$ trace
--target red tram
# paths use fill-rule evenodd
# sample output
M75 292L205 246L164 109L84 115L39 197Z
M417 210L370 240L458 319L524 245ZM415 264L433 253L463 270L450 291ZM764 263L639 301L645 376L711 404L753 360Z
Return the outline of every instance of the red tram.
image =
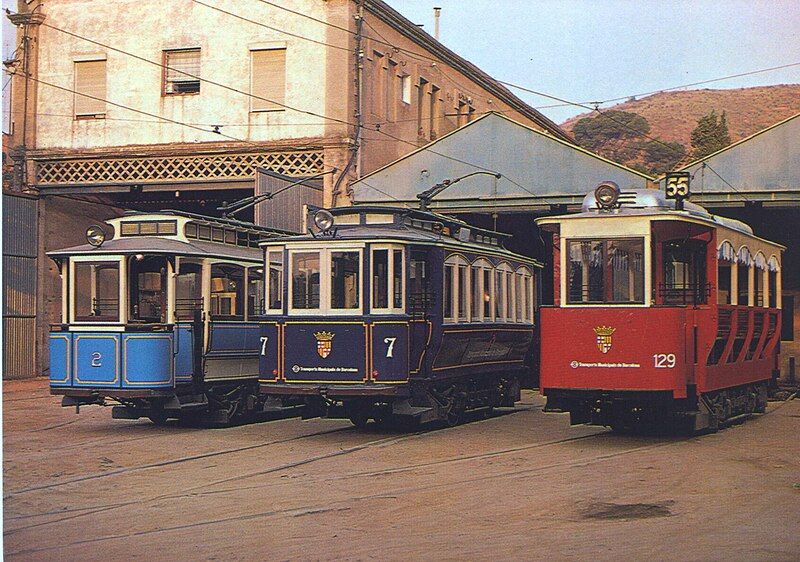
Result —
M675 425L692 430L713 430L740 417L766 410L768 382L776 375L781 307L781 245L754 236L751 228L741 222L712 215L698 205L673 201L657 189L622 192L609 181L585 197L581 213L540 219L536 222L553 236L554 305L541 309L541 393L547 397L547 412L570 412L572 424L606 425L618 430Z

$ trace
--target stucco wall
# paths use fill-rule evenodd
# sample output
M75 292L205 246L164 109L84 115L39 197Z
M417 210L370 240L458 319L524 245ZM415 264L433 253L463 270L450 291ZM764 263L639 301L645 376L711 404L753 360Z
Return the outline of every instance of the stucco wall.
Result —
M229 16L188 0L161 1L121 0L102 2L91 0L51 0L45 4L46 23L161 63L163 49L201 47L201 76L247 92L250 88L250 48L268 45L286 45L286 104L320 114L331 112L345 118L346 108L326 103L326 47ZM289 110L260 113L250 113L250 97L203 82L200 95L162 96L162 68L43 26L40 32L40 80L68 88L74 88L74 59L84 55L105 54L107 58L107 100L183 122L200 124L207 129L219 124L223 133L252 142L324 136L326 122L321 118ZM39 84L37 149L64 148L80 149L113 146L223 140L218 135L166 122L117 107L107 106L107 119L73 120L73 94ZM349 37L346 33L253 0L232 0L214 4L225 10L279 29L320 41L349 47ZM327 11L341 19L341 11L348 8L344 0L327 3L316 0L281 0L283 6L324 20ZM343 58L349 58L348 51L336 50Z

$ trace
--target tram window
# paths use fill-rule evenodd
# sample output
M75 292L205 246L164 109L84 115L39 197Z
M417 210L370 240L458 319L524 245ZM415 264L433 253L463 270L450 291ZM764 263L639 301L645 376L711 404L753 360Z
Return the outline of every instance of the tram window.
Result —
M179 273L176 278L176 286L175 315L177 320L190 320L194 318L194 312L197 310L202 310L203 299L202 290L202 265L195 263L191 263L181 260L180 264Z
M458 271L457 288L458 316L459 320L468 320L468 302L469 298L468 277L468 266L465 264L458 264Z
M384 309L388 308L388 288L389 250L385 249L375 249L372 253L372 277L373 281L372 288L372 307L378 309Z
M166 322L166 260L162 257L151 257L145 258L139 256L130 260L129 292L130 316L131 321L150 322Z
M659 288L664 304L703 304L707 303L706 280L706 243L698 240L672 240L664 242L662 246L664 279Z
M400 310L403 306L403 286L404 272L403 251L399 249L393 249L393 307Z
M263 314L265 309L264 304L264 279L262 267L252 267L248 269L248 287L247 291L248 313L248 318L258 315Z
M611 240L569 240L568 290L567 299L568 304L591 303L601 303L640 304L644 302L644 277L643 254L644 243L642 239L615 239Z
M283 251L268 251L269 272L268 287L268 306L269 310L283 310L283 305L282 301L283 293Z
M483 287L482 301L483 319L487 320L491 319L493 306L493 301L492 280L493 274L492 269L483 269L482 275L483 277Z
M505 280L505 273L500 270L495 272L495 316L497 321L503 321L505 318L505 313L504 301L506 297L504 278Z
M444 270L444 295L443 299L444 319L453 320L453 291L454 271L455 267L453 265L447 264Z
M481 289L482 276L481 275L481 269L479 265L472 265L470 279L470 292L472 300L472 321L479 321L482 319L483 307L483 293Z
M331 255L331 287L330 300L332 309L357 309L360 305L360 254L356 251L333 251Z
M763 301L764 293L763 270L758 268L754 268L754 305L761 307L764 305Z
M768 276L768 290L769 300L768 304L770 308L777 308L777 279L778 271L769 271Z
M718 304L731 304L731 263L724 260L719 260L718 265L718 274L717 278L718 290Z
M514 280L514 273L509 271L505 275L506 312L505 316L507 321L514 321L514 299L515 295Z
M211 273L211 293L210 312L212 318L223 319L242 319L244 310L244 267L232 264L228 265L217 264L212 266Z
M320 256L319 252L297 252L292 255L292 308L299 309L318 309L320 306Z
M115 322L119 321L119 262L76 262L74 277L75 321L94 321Z
M750 290L749 283L749 271L750 267L749 265L740 263L737 269L737 297L738 299L737 304L740 306L748 306L749 302L749 294Z
M412 252L410 262L410 270L408 296L410 303L409 312L424 312L428 310L430 294L429 296L427 265L427 254L424 252Z

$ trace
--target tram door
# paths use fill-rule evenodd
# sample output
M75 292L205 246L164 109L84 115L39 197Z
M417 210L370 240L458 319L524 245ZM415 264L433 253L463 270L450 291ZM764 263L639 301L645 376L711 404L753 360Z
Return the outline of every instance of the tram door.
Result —
M175 374L176 382L188 382L196 375L200 378L200 368L204 346L205 324L207 320L203 314L202 263L180 258L178 262L178 273L175 279L175 325L174 330L176 342L175 363Z

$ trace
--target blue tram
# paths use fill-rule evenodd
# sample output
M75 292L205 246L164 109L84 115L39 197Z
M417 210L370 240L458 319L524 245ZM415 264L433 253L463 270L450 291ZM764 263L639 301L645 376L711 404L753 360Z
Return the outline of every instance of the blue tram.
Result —
M260 343L260 387L266 410L304 403L306 416L348 417L358 427L370 421L460 422L466 412L513 405L519 398L521 380L532 374L534 330L540 263L504 249L505 234L473 227L461 221L420 210L379 207L351 207L316 211L308 234L274 238L262 242L266 288Z
M60 268L62 283L62 323L50 327L50 393L63 396L62 406L113 405L113 418L135 419L146 416L158 424L171 417L196 416L224 424L255 410L258 403L258 361L261 347L258 320L263 308L264 283L263 266L258 243L264 238L286 233L260 228L248 223L170 211L158 213L132 213L107 221L107 227L93 226L87 232L87 244L48 253ZM107 229L113 229L113 236L106 242Z

